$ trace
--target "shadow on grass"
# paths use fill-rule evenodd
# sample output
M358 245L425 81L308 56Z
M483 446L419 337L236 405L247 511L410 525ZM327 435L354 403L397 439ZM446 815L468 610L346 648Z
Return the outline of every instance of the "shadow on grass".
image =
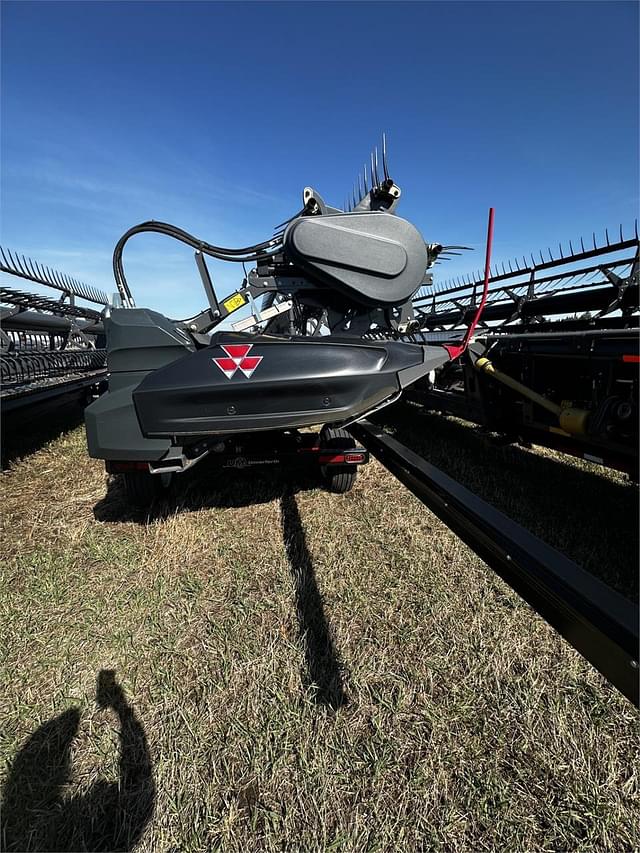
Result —
M311 687L316 703L337 710L347 703L340 671L340 664L331 635L324 609L296 500L292 493L286 492L280 500L282 535L294 584L297 620L300 638L304 646L306 667L306 686Z
M242 470L223 470L205 460L197 469L179 476L166 499L157 501L148 508L138 509L128 503L121 477L110 477L106 496L94 506L94 516L98 521L115 523L132 522L144 525L183 512L192 512L213 507L227 508L249 506L280 500L282 536L294 584L297 621L300 638L304 646L306 666L305 686L310 687L316 702L336 710L346 703L340 671L340 664L333 644L297 504L294 495L305 490L317 489L320 485L318 476L304 469L293 472L273 467Z
M401 442L592 573L632 600L638 600L637 550L638 546L638 488L621 474L575 461L570 457L543 455L538 449L528 450L516 445L500 446L492 441L477 428L455 419L425 412L417 405L406 403L386 410L378 420Z
M137 843L154 812L155 790L150 755L144 731L112 671L102 670L98 677L96 699L100 707L113 709L118 716L120 727L120 747L119 778L117 782L98 781L85 793L64 799L63 790L71 776L71 752L80 722L80 710L73 708L41 726L27 741L12 764L3 792L1 834L3 851L130 851Z
M192 512L214 507L224 508L243 507L265 503L282 498L285 493L290 494L319 488L320 482L318 477L303 469L292 471L274 466L256 467L241 470L233 469L222 469L210 460L205 460L195 468L183 474L177 475L166 497L156 501L149 508L137 508L131 505L127 499L121 477L117 476L109 478L106 495L92 508L95 520L107 522L132 522L142 524L164 519L181 512Z
M37 451L62 435L75 429L83 422L84 408L78 404L71 404L61 410L57 410L46 417L39 417L26 423L13 423L9 417L5 416L2 420L1 457L2 470L8 468L12 463Z

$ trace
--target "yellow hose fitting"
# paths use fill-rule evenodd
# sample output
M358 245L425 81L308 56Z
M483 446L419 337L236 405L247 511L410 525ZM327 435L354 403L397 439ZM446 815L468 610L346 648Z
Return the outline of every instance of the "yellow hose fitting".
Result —
M481 357L476 360L475 365L476 368L485 372L490 373L495 372L495 368L489 359L485 357Z

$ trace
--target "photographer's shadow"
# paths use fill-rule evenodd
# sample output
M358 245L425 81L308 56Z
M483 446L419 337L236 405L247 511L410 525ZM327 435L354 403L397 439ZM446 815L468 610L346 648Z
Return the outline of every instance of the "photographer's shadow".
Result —
M71 751L80 721L80 711L74 707L41 726L27 741L15 758L4 788L1 809L2 825L0 850L13 851L128 851L133 849L153 815L155 799L155 787L149 750L144 730L116 681L114 671L102 670L98 677L96 696L99 706L112 708L119 718L120 730L119 778L117 782L97 781L86 793L64 798L63 791L71 776Z

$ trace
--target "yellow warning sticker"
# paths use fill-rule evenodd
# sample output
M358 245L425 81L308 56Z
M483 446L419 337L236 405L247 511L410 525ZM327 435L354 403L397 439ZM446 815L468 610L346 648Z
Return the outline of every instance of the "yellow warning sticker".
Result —
M236 310L246 303L247 300L239 293L236 293L222 303L225 309L229 312L235 311Z

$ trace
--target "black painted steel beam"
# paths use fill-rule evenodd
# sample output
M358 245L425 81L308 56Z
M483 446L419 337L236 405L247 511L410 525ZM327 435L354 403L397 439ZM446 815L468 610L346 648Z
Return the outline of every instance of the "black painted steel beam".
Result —
M635 705L639 704L638 633L638 610L632 603L534 535L371 423L364 421L350 427L351 432L372 454L470 547L612 684Z

